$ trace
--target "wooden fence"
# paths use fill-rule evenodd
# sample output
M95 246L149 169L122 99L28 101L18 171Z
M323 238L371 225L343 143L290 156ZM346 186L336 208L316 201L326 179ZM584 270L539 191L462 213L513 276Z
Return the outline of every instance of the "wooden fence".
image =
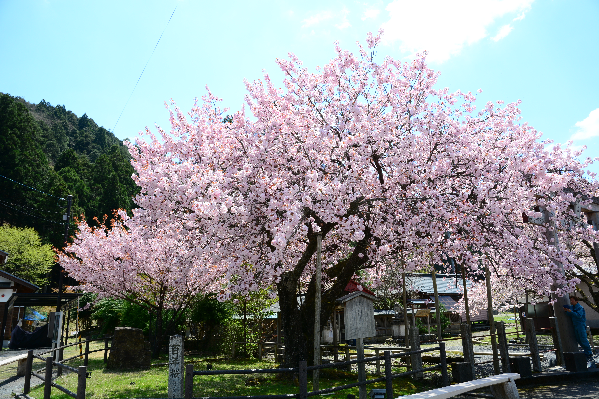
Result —
M44 399L50 399L52 387L58 389L76 399L85 399L86 383L86 379L91 377L91 372L87 372L88 358L90 353L104 351L104 362L107 362L107 356L110 349L108 342L112 337L105 336L104 338L96 340L89 340L59 347L50 350L39 354L34 354L32 349L28 351L26 366L24 387L23 394L29 394L31 387L31 376L34 376L44 381ZM62 375L63 368L78 374L78 379L77 392L75 393L52 381ZM82 344L85 343L85 352L76 355L66 359L61 358L65 348ZM78 358L84 358L84 365L76 368L67 365L66 362ZM104 348L89 351L90 342L91 342L104 340ZM33 359L36 358L45 362L45 367L37 371L33 371ZM53 371L55 365L56 367L56 377L53 377ZM51 353L51 356L43 357L43 356Z
M385 381L386 398L394 398L392 382L393 378L415 375L420 375L427 371L440 370L442 375L442 382L443 386L449 385L449 380L445 347L443 342L437 347L393 354L389 351L384 351L384 355L348 361L331 363L308 367L306 361L300 361L297 368L258 369L246 370L209 370L195 371L193 364L186 365L185 380L185 399L193 399L193 384L194 376L211 375L268 373L287 373L298 374L299 388L297 394L247 396L243 398L260 399L277 399L292 398L305 399L312 396L331 393L355 387L365 390L366 385ZM328 368L344 368L353 364L362 364L384 360L385 372L383 377L368 380L364 379L355 383L319 390L308 392L308 372ZM429 367L419 367L403 373L392 374L392 359L396 358L420 356L423 352L440 351L440 363ZM210 397L202 396L203 399L239 399L240 397L233 396L227 397Z

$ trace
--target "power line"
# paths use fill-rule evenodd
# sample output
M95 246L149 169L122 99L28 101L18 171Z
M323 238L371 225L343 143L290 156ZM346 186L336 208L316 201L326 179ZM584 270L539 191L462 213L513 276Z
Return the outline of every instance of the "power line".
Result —
M48 196L56 198L60 200L65 200L65 198L59 197L45 192L29 186L14 180L5 176L1 175L0 176L1 177L8 180L12 182L20 185L29 189L40 193Z
M173 16L177 8L177 6L176 6L171 15L168 21L157 42L154 48L143 69L133 89L122 110L112 130L112 133L114 133L116 127L120 119L138 84L157 47Z
M51 214L58 214L62 215L65 213L62 211L52 211L43 209L39 209L29 206L25 205L17 204L10 202L4 201L7 205L15 206L20 208L27 209L38 212L43 212Z
M0 200L0 205L10 208L16 211L27 215L36 219L42 220L46 222L56 224L63 225L63 222L59 222L37 216L21 210L9 205L3 201Z

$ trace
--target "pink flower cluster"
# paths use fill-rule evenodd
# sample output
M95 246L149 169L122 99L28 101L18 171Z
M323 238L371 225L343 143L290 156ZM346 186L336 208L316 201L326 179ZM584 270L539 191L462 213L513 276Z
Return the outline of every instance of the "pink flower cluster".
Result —
M488 103L477 109L475 95L435 88L438 73L428 68L422 55L409 63L387 58L376 64L370 54L380 38L368 36L368 49L361 48L357 55L337 47L336 57L314 74L308 71L294 55L277 63L286 77L279 89L266 74L263 80L247 83L246 106L225 120L228 111L218 108L219 99L209 92L186 116L174 104L170 111L170 133L158 128L159 138L150 133L129 146L141 192L135 200L141 208L111 231L93 230L82 223L76 242L67 251L77 257L61 256L61 261L72 276L85 283L84 288L109 295L121 292L149 290L157 280L172 288L172 295L187 295L198 290L219 290L226 285L223 297L232 292L246 292L277 283L286 272L308 280L314 269L315 234L322 233L324 279L335 280L334 266L352 261L356 269L367 269L375 281L390 269L418 270L450 256L473 272L489 264L495 275L507 276L528 288L547 293L556 279L566 290L570 287L556 266L556 260L569 270L579 261L565 246L549 246L542 227L522 223L522 212L532 212L535 204L551 210L562 240L575 241L583 238L599 242L597 235L588 225L569 223L578 218L569 205L584 195L598 195L597 181L588 179L585 169L591 161L579 162L575 153L559 146L545 152L540 133L520 120L519 103Z

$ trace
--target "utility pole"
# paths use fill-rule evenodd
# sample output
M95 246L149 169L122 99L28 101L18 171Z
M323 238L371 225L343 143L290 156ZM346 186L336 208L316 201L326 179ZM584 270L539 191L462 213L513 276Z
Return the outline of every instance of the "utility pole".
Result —
M66 247L68 240L68 234L70 218L71 214L72 200L73 199L72 195L67 195L67 213L63 217L65 223L64 242ZM58 313L61 309L61 304L63 289L63 269L61 265L59 267L59 288L57 308L56 310Z
M315 287L316 291L315 296L315 309L314 332L314 365L316 366L320 364L320 323L321 301L321 260L322 238L322 233L319 232L317 236L317 253L315 277ZM319 370L317 369L313 371L313 391L317 391L319 388Z

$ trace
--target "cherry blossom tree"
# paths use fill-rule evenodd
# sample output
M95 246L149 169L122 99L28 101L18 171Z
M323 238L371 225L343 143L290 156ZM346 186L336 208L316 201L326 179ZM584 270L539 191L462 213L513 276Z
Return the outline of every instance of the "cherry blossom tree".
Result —
M517 277L541 280L540 289L561 294L571 286L555 262L570 270L576 261L572 253L546 242L544 229L522 224L522 211L540 217L530 208L537 204L553 212L557 220L571 211L568 205L578 197L565 189L597 193L597 184L584 174L590 160L579 162L576 153L558 146L546 152L539 132L520 120L519 103L486 103L477 111L475 95L434 88L438 74L427 67L423 55L408 63L388 58L381 61L374 55L380 36L368 35L366 47L354 54L337 47L335 58L311 74L292 53L287 60L276 60L285 76L281 89L276 87L267 74L262 81L247 82L246 107L224 119L228 111L218 107L219 99L209 92L186 116L175 104L171 110L170 133L158 128L158 138L150 131L130 147L141 193L135 200L140 207L134 217L138 226L151 226L159 231L170 228L176 242L193 249L194 257L207 257L229 284L220 297L225 298L233 292L247 292L274 284L277 288L285 332L286 364L296 364L297 359L311 359L315 286L313 276L318 235L322 235L323 283L321 326L327 320L351 276L365 269L375 282L390 266L412 271L450 256L474 273L487 261ZM568 233L597 240L590 228L577 227ZM152 229L141 229L139 237L152 236Z
M59 256L59 261L69 275L81 283L79 288L85 292L98 293L98 299L107 297L122 299L140 305L156 317L156 337L158 344L154 348L154 355L158 353L165 329L163 325L165 310L170 310L173 314L165 331L171 331L181 320L185 311L198 293L218 289L218 279L214 279L215 271L203 265L188 246L189 242L182 242L168 229L163 230L136 224L135 217L129 218L126 212L121 210L111 222L112 229L105 223L96 228L90 227L84 219L79 223L76 237Z

